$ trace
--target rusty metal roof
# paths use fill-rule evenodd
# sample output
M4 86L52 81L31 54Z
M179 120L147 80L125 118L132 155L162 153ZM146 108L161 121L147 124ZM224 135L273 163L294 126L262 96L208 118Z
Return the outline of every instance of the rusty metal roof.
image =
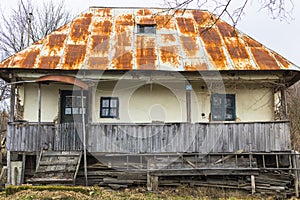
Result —
M208 30L212 23L212 16L208 11L194 10L180 10L173 15L171 15L163 9L117 8L91 8L86 12L82 13L70 23L53 32L36 43L0 63L0 68L58 69L63 70L78 70L82 69L101 70L157 70L180 71L213 70L300 70L300 68L276 53L250 37L235 29L224 21L220 20ZM156 34L138 34L136 24L147 25L156 24Z

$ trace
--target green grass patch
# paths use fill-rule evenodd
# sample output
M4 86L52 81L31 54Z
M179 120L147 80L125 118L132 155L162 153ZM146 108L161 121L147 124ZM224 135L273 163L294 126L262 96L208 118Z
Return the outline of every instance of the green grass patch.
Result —
M54 185L46 185L38 186L26 185L22 185L20 186L6 186L5 191L6 195L12 195L20 191L25 190L40 191L48 190L49 191L70 191L79 192L83 194L88 195L90 194L90 192L97 190L95 187L90 187L76 186L72 186Z

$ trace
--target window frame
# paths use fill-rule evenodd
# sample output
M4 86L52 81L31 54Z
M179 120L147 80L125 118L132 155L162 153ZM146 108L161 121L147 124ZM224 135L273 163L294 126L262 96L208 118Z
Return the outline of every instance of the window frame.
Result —
M156 34L157 25L155 24L137 24L137 34ZM148 30L154 30L150 32L146 32L146 30L148 27Z
M214 121L235 121L236 119L236 95L234 94L221 94L215 93L211 95L211 120ZM221 102L221 104L218 108L214 103L214 98L220 98ZM230 99L231 103L231 107L227 107L226 105L227 99ZM228 111L231 111L232 115L231 119L227 117ZM216 113L221 113L221 118L217 118L216 115Z
M100 100L100 118L119 118L119 98L117 97L101 97ZM116 106L114 107L111 106L111 100L116 100ZM116 109L116 115L111 115L111 109ZM104 106L104 104L103 106L104 100L108 100L109 104L108 106ZM104 109L108 109L108 115L104 115L103 110Z

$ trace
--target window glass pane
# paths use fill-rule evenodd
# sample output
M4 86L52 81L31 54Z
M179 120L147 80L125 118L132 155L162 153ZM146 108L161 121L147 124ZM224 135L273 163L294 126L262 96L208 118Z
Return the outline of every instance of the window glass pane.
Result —
M137 31L138 33L142 33L155 34L156 32L156 25L144 25L138 24L137 27Z
M72 108L72 113L75 114L79 114L79 112L78 108Z
M222 106L222 96L213 96L212 101L213 106L219 106L217 107Z
M112 117L116 117L117 115L117 109L110 109L110 116Z
M226 109L225 119L229 120L234 119L234 117L233 110L231 109Z
M72 114L72 109L70 108L65 108L65 114L67 115Z
M109 109L102 109L102 116L109 116Z
M102 106L105 107L109 107L109 99L103 99L102 102Z
M213 116L213 120L222 120L223 119L222 110L223 109L216 109L215 107L213 114L212 118Z
M150 26L145 26L145 33L155 33L156 31L155 32L156 26L152 25Z
M111 102L110 107L114 107L113 108L117 107L117 99L111 99Z
M233 101L232 97L226 97L225 102L225 107L233 107Z
M66 96L66 107L72 107L72 96Z
M81 107L81 97L79 96L77 96L74 98L75 102L74 107Z

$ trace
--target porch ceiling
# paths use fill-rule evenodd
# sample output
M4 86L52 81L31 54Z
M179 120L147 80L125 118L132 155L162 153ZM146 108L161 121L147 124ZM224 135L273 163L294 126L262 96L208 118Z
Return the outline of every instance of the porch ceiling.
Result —
M209 29L215 16L208 11L194 10L180 10L173 15L162 9L116 8L90 8L89 10L79 15L70 23L53 32L44 38L0 63L0 69L20 69L89 70L153 70L176 71L239 70L293 70L300 71L300 68L281 56L225 22L220 20ZM137 33L136 24L156 25L156 34L145 34Z

